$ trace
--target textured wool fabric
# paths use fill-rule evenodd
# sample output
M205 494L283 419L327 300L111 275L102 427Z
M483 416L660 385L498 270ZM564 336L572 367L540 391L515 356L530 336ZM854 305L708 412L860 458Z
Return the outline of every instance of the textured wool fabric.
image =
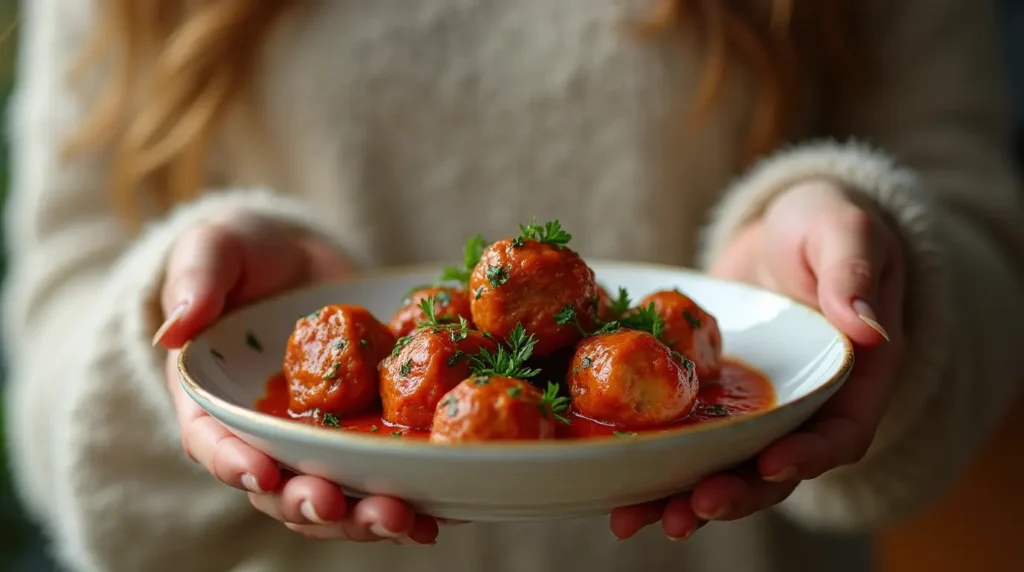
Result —
M263 64L261 137L239 112L228 119L210 156L209 187L203 198L150 221L141 237L125 232L108 204L105 154L62 163L59 145L86 114L94 84L72 90L64 80L96 17L94 1L37 0L25 3L20 78L12 109L14 193L6 218L12 268L5 294L5 339L12 368L8 404L15 475L26 504L51 535L57 555L70 569L113 572L314 570L377 571L523 571L741 570L753 572L835 569L834 563L793 558L802 541L774 542L771 515L707 526L686 543L671 543L654 526L628 542L614 542L605 518L538 524L445 526L433 548L307 541L250 508L245 494L220 484L184 457L164 379L163 354L148 343L161 318L157 302L166 255L184 229L233 209L247 209L321 235L365 268L455 258L466 234L504 235L532 216L560 219L583 255L678 264L710 264L739 228L789 185L812 178L830 179L890 214L906 247L908 355L888 412L866 459L800 486L779 511L809 527L863 530L921 506L953 480L1019 389L1019 337L1024 325L1020 190L1011 165L990 5L969 0L862 1L875 84L841 104L824 99L809 107L807 138L775 153L744 174L736 159L755 92L739 70L730 76L719 107L701 127L687 133L683 119L697 80L700 57L683 41L642 42L622 33L621 24L646 2L629 0L433 0L429 2L318 2L296 10L273 36Z

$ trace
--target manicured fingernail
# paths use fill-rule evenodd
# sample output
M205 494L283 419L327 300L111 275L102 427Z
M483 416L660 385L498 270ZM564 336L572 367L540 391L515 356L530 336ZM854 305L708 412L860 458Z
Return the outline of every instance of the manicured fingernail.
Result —
M158 329L154 335L152 340L152 344L154 347L160 343L168 331L184 316L188 309L188 304L184 302L176 307L166 318L162 325Z
M798 471L796 466L789 466L773 474L762 477L764 481L776 483L789 481L795 477Z
M378 523L373 523L369 528L370 532L375 535L382 538L392 538L397 539L405 535L404 534L391 531L385 528L382 524Z
M852 306L858 316L862 321L881 335L886 341L890 340L888 333L878 321L876 315L870 306L862 300L858 299L853 301Z
M265 491L260 487L257 479L251 474L246 473L241 476L241 482L244 488L251 492L258 494L265 494Z
M716 509L711 512L706 514L699 511L698 516L705 521L720 520L732 512L732 505L728 503L721 505Z
M304 518L316 524L330 524L329 522L318 515L314 507L310 501L306 500L300 504L300 511Z

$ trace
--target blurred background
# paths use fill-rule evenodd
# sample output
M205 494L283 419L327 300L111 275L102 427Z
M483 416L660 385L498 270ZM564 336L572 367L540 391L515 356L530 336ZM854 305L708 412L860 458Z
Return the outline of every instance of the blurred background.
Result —
M1013 422L998 437L963 484L934 510L890 532L880 540L880 552L887 565L882 568L888 572L912 572L938 569L927 558L946 559L943 571L951 564L942 554L929 548L940 544L946 520L953 519L965 534L957 536L963 541L970 536L969 531L985 520L985 513L978 510L987 503L1004 506L1007 501L1019 505L1023 497L1015 483L1024 468L1020 459L1020 436L1024 436L1024 422ZM46 557L44 540L23 513L12 491L4 448L2 395L0 391L0 572L42 572L55 570ZM1024 166L1024 35L1024 0L1000 0L1004 10L1002 40L1011 77L1012 100L1015 104L1015 120L1017 127L1018 156ZM18 43L18 0L0 0L0 108L5 109L14 78L14 66ZM1020 552L1019 567L1006 568L1006 559L1001 564L987 565L981 561L992 551L975 542L962 556L971 563L960 570L987 570L993 572L1024 570L1024 552ZM8 142L5 116L4 137L0 138L0 201L4 201L8 190ZM995 523L1010 537L1024 538L1024 527L1017 518ZM1016 498L1006 499L992 493L992 483L1008 480L1008 488ZM0 277L4 271L4 250L0 250ZM982 490L972 485L979 480L989 484ZM999 543L998 537L988 537L990 542ZM1007 449L1016 453L1010 458L1006 457ZM1024 420L1024 411L1020 411L1018 418ZM0 370L0 387L4 381Z

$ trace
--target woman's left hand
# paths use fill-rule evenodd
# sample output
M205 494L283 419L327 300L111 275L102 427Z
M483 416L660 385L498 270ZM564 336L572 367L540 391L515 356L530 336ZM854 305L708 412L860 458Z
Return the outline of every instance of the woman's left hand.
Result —
M613 534L623 539L660 520L665 534L672 539L685 539L706 522L737 520L786 500L801 480L812 479L836 467L857 462L865 455L886 407L902 358L903 344L902 318L904 289L904 263L899 238L881 215L870 208L859 204L835 184L821 179L797 184L774 199L761 217L736 236L711 269L712 275L751 283L773 290L818 309L858 347L854 372L838 393L803 427L767 447L754 461L736 471L707 477L688 492L666 500L616 509L610 517Z

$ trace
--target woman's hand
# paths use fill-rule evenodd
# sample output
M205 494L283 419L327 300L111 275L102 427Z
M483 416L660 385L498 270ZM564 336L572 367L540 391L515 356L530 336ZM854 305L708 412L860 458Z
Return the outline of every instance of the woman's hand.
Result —
M884 412L902 359L903 343L902 318L904 286L903 260L899 238L881 215L857 202L832 182L815 180L794 186L771 202L763 217L736 236L710 271L714 275L760 285L818 309L857 345L856 365L849 379L837 394L802 428L769 446L747 467L704 479L690 492L664 501L616 509L611 516L611 528L619 538L628 538L644 527L661 520L664 533L672 539L685 539L708 520L737 520L787 499L800 481L814 478L833 468L857 462L865 455Z
M303 284L339 276L351 271L349 263L326 243L253 214L237 212L196 227L181 237L170 255L161 300L166 320L153 339L170 350L166 364L166 380L176 409L185 453L225 484L247 491L254 508L284 523L289 528L310 538L367 541L390 539L398 543L431 544L437 536L437 524L432 518L415 515L403 501L380 496L358 501L346 498L335 484L312 476L295 476L284 473L274 460L243 442L203 410L180 387L176 369L177 351L187 340L232 309Z

